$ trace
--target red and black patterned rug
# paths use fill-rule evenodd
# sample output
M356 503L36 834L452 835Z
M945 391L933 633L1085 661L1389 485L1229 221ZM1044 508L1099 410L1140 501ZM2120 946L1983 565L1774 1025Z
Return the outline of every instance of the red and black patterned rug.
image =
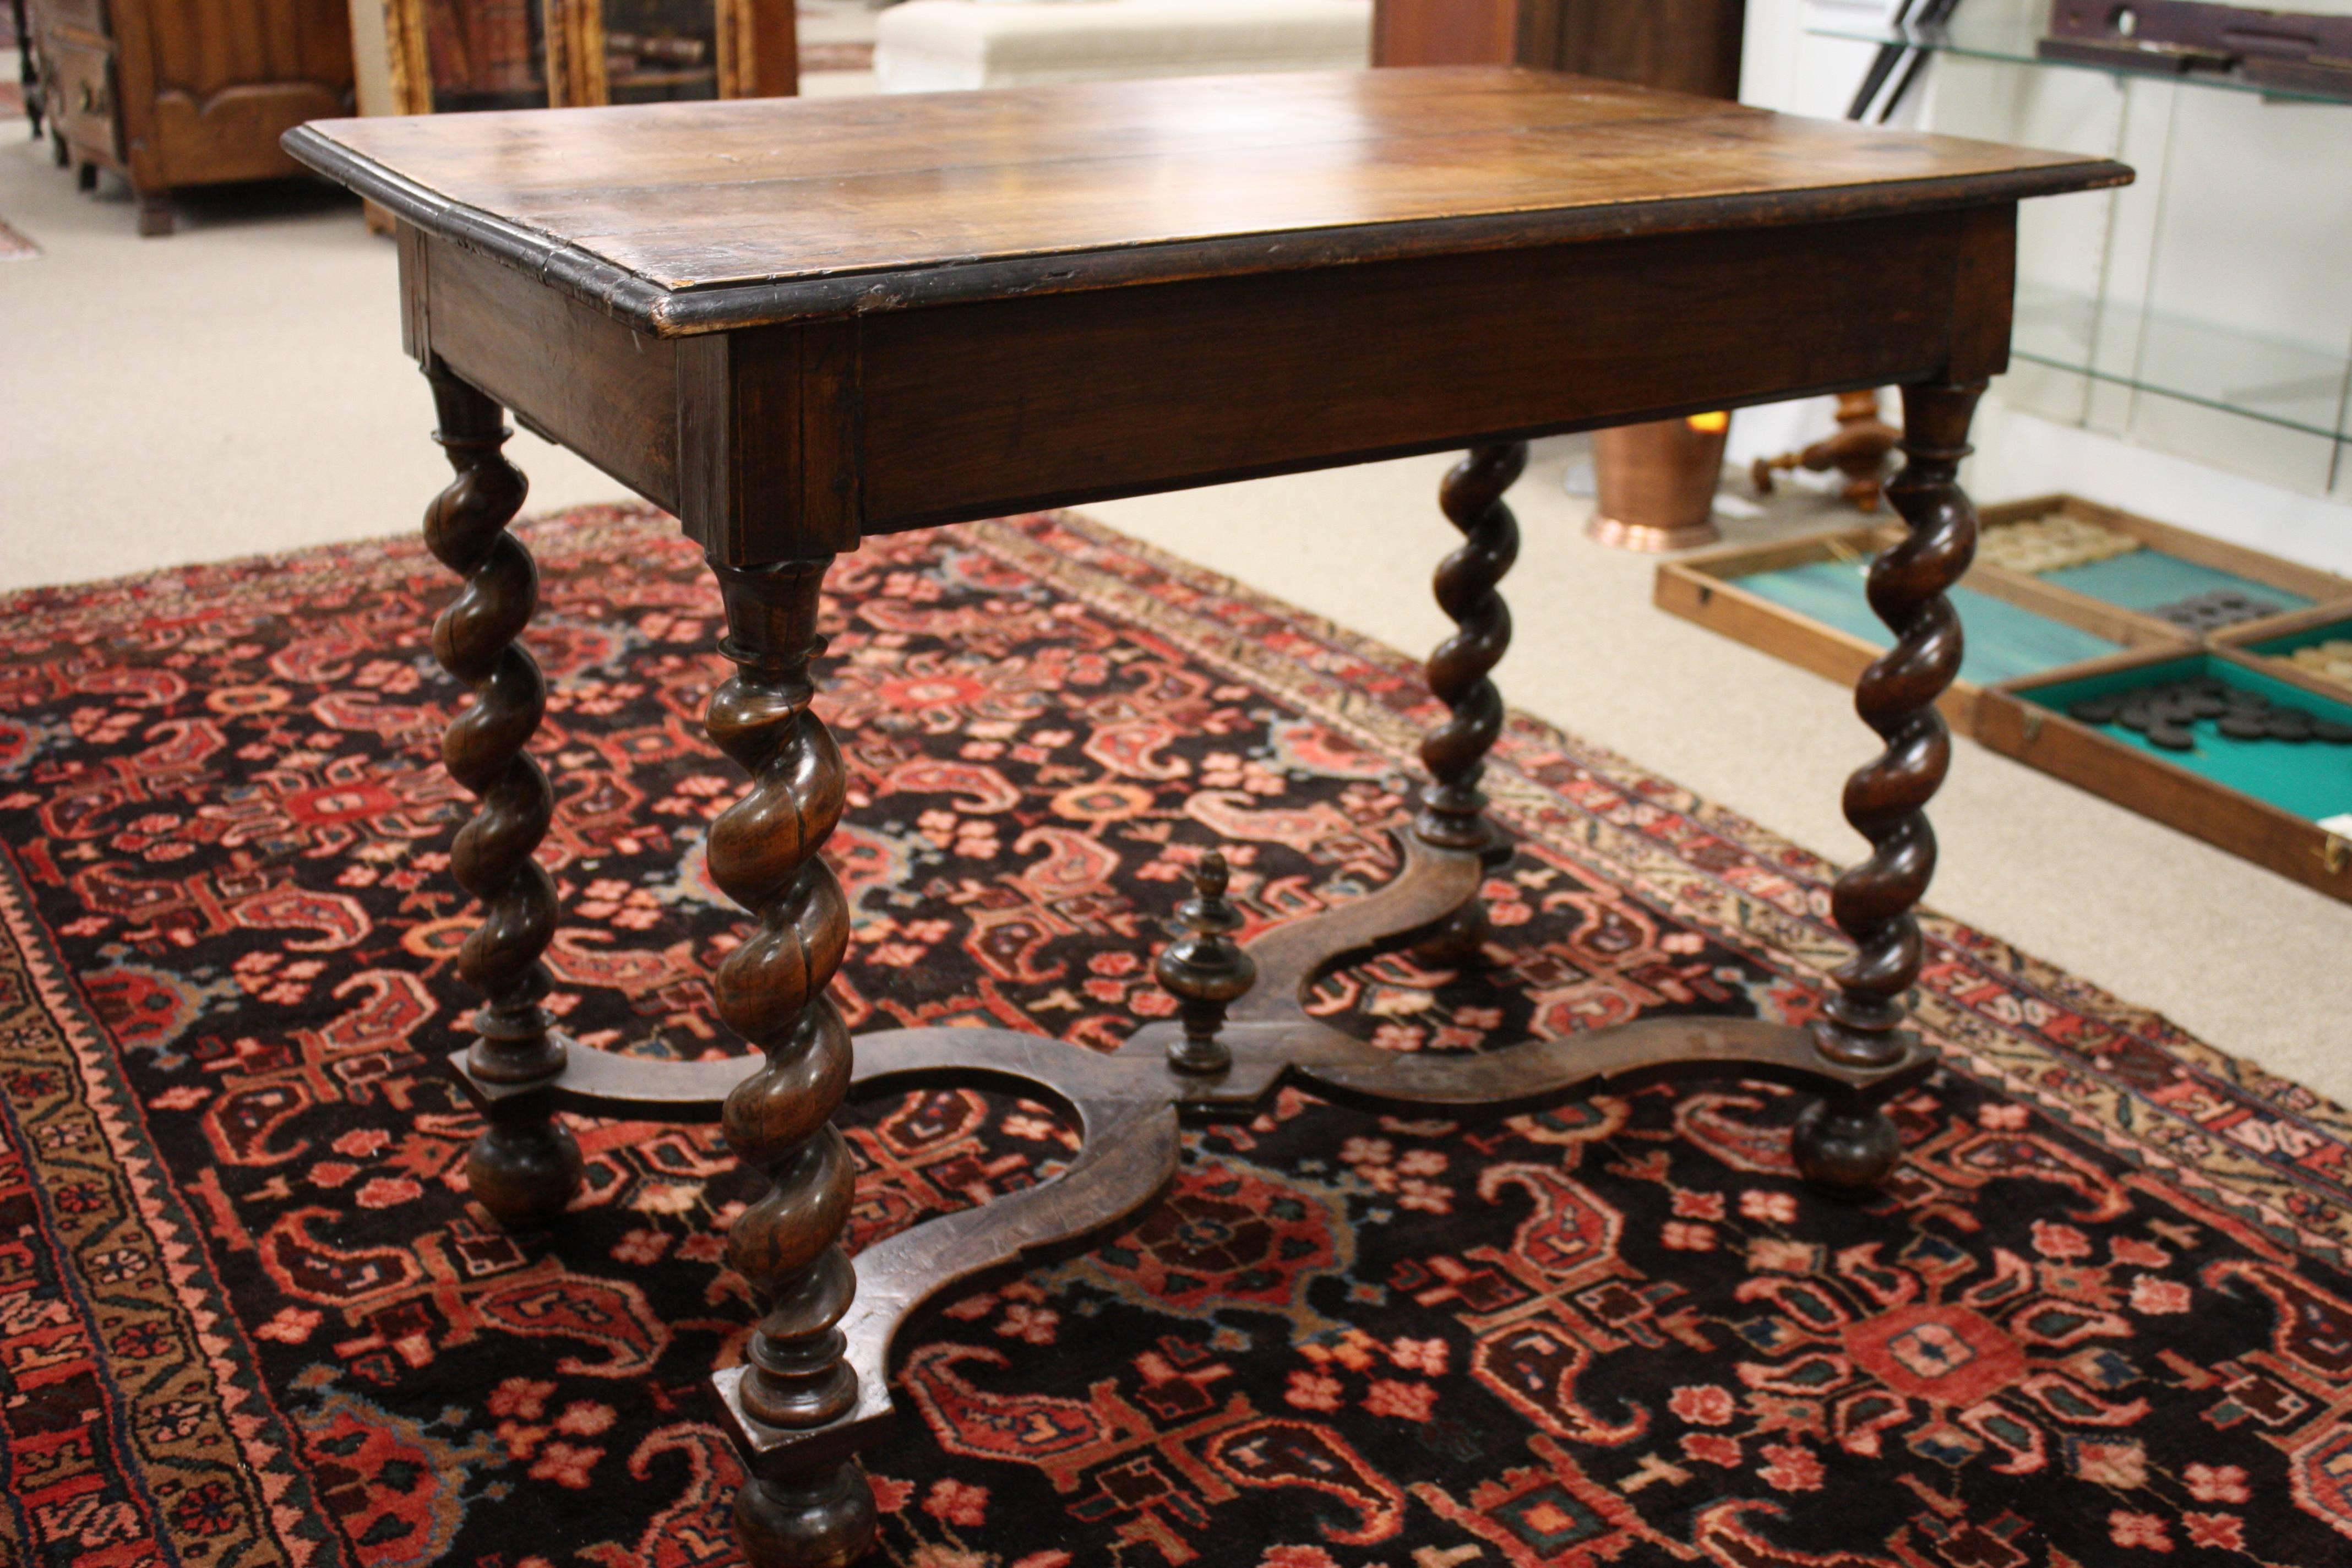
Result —
M888 1563L907 1568L1517 1568L1696 1563L1731 1568L2053 1568L2165 1562L2304 1565L2352 1562L2352 1218L2347 1114L1975 931L1938 920L1919 1005L1945 1068L1899 1107L1908 1161L1884 1200L1840 1205L1792 1179L1780 1135L1795 1100L1755 1084L1657 1089L1488 1125L1375 1117L1289 1093L1255 1121L1199 1131L1171 1205L1088 1256L942 1305L906 1333L902 1441L869 1458ZM0 1563L600 1568L732 1563L722 1505L737 1467L704 1399L705 1373L740 1352L747 1306L719 1247L743 1185L709 1131L582 1122L589 1192L554 1233L509 1239L467 1205L458 1162L477 1122L437 1068L467 1011L449 961L467 918L445 873L459 798L435 759L452 695L424 634L450 584L420 548L394 542L10 596L0 637ZM1309 912L1390 877L1412 741L1434 717L1412 663L1072 518L1032 518L876 542L835 569L827 712L854 768L851 820L833 847L858 919L838 995L856 1027L962 1020L1049 1032L1097 1049L1168 1009L1145 959L1196 855L1226 845L1255 921ZM1487 887L1502 938L1491 983L1382 960L1328 985L1328 1012L1391 1049L1458 1051L1674 1011L1806 1018L1837 953L1818 859L1630 764L1523 719L1504 738L1491 784L1519 854ZM699 737L715 609L700 564L661 519L613 508L535 524L546 607L532 639L554 688L541 751L562 801L546 855L570 900L551 957L567 1027L590 1041L682 1054L724 1049L700 973L735 926L699 868L701 835L739 784ZM1037 1106L939 1091L860 1109L860 1239L1051 1176L1070 1137Z

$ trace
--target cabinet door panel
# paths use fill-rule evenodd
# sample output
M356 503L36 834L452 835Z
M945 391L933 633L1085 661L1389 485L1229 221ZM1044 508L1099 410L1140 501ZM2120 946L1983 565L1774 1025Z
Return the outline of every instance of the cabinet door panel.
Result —
M277 145L283 132L309 120L350 113L353 81L347 0L110 0L121 96L120 120L131 176L143 189L292 175L300 170Z

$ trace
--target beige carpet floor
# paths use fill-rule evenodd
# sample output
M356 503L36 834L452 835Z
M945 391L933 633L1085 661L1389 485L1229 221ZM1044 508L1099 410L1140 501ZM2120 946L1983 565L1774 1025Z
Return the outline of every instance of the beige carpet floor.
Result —
M392 247L363 233L355 207L314 191L229 192L184 203L177 237L139 241L121 191L86 198L28 142L0 142L0 214L44 247L42 258L0 268L0 586L94 578L157 565L394 532L411 526L446 473L429 440L426 389L398 352ZM2216 1045L2348 1101L2352 1094L2352 910L1963 742L1936 815L1946 849L1933 902L2126 996L2161 1008ZM1652 561L1593 547L1580 535L1585 508L1560 489L1567 447L1552 443L1513 494L1528 542L1508 589L1520 630L1499 679L1516 704L1620 751L1835 858L1852 858L1860 846L1836 812L1841 778L1873 749L1843 693L1821 680L1651 608ZM1428 571L1454 538L1433 501L1446 460L1433 457L1091 508L1114 524L1399 647L1424 649L1447 629L1427 595ZM572 456L520 435L513 446L541 509L617 495L617 486ZM1748 527L1782 529L1833 521L1808 500ZM2000 475L1976 475L1985 499L2000 499Z

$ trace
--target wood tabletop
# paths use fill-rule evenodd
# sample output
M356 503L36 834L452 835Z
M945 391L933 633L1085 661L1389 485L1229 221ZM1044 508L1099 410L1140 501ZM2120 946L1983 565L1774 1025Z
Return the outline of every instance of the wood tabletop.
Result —
M1507 68L1434 68L1099 82L1017 89L819 100L775 99L316 121L287 134L289 152L418 226L538 275L558 289L660 336L945 302L1700 228L1725 229L1991 204L2128 182L2130 170L2109 161L1796 117L1609 82Z

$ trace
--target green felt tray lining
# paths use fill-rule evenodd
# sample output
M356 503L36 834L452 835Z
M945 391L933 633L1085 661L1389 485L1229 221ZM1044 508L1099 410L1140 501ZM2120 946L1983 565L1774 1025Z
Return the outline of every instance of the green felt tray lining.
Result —
M2184 753L2156 747L2138 733L2115 722L2088 728L2192 774L2230 787L2287 813L2315 822L2352 809L2352 748L2315 742L2240 741L2220 734L2215 720L2200 720L2192 725L2197 749ZM2352 704L2332 700L2255 670L2203 652L2053 683L2014 693L2035 706L2062 713L2075 700L2207 676L2321 717L2352 724Z
M2352 617L2345 620L2330 622L2243 646L2244 651L2263 656L2279 657L2290 654L2297 649L2333 640L2352 640Z
M1964 657L1958 678L1979 687L2013 679L2115 654L2122 645L1972 589L1958 586L1949 594L1964 629ZM1881 648L1891 646L1892 635L1866 603L1863 566L1836 561L1822 561L1736 578L1739 586L1805 617L1855 637Z
M2304 608L2314 602L2305 595L2151 549L2144 548L2105 560L2040 574L2040 580L2122 608L2144 612L2184 599L2221 589L2235 590L2284 610Z

